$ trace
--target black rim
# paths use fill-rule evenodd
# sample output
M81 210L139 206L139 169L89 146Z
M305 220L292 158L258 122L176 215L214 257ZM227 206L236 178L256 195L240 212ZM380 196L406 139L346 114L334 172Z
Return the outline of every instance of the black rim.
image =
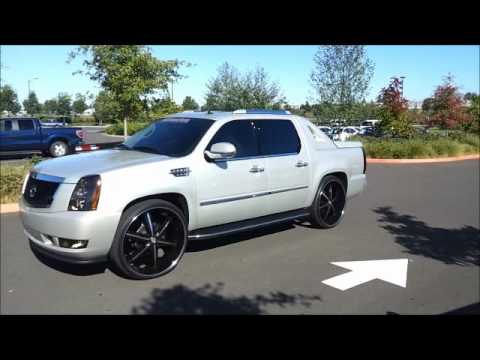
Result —
M125 260L131 269L139 274L148 275L156 275L170 270L175 267L184 251L186 238L185 230L183 224L178 215L169 210L161 208L155 208L146 210L133 218L124 234L123 245L123 253Z
M343 211L345 203L345 195L343 187L338 183L334 181L327 183L321 191L318 206L318 211L319 215L323 222L328 225L332 225L338 222L343 214Z

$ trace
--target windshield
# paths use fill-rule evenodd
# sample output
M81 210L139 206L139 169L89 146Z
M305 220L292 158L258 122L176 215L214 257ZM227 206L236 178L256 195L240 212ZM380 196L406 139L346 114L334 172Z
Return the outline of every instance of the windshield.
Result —
M167 118L158 121L138 132L126 140L119 148L127 150L134 150L159 154L174 157L178 157L185 156L191 153L205 133L213 123L213 120L193 118Z

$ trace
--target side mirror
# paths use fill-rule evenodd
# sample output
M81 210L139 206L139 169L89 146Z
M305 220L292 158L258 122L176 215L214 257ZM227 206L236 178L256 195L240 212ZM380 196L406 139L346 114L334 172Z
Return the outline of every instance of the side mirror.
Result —
M211 146L210 150L205 150L205 155L211 160L215 160L228 159L234 157L236 153L236 149L234 145L230 143L226 142L219 142L221 143L216 143Z

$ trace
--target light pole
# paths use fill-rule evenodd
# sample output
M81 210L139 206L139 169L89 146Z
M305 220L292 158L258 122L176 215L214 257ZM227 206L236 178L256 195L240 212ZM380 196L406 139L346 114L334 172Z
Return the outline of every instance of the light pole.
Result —
M36 78L30 79L28 81L28 93L27 98L30 94L30 84L32 81L40 79L38 77L34 77Z

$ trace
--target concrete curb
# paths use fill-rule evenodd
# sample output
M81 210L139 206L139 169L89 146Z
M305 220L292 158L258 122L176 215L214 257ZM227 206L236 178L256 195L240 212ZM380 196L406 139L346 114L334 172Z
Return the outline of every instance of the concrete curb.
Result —
M11 213L15 213L19 211L19 207L17 203L10 203L8 204L0 204L0 213L3 214Z
M454 157L438 158L432 158L410 159L387 159L367 158L367 163L386 164L416 164L437 163L450 162L468 160L476 159L480 159L480 155L470 155Z

